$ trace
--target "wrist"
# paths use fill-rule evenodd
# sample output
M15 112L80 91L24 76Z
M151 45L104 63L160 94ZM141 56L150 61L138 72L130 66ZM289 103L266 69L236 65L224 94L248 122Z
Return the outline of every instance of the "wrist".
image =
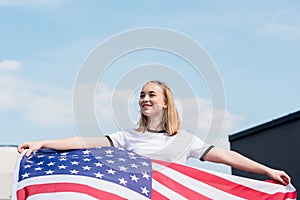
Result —
M41 145L40 143L41 148L51 148L51 140L45 140L41 141Z

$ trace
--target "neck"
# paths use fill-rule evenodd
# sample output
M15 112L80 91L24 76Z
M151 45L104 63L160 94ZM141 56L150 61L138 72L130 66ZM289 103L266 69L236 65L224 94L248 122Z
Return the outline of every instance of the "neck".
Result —
M163 130L162 117L156 117L154 118L148 117L147 121L147 125L148 129L153 130Z

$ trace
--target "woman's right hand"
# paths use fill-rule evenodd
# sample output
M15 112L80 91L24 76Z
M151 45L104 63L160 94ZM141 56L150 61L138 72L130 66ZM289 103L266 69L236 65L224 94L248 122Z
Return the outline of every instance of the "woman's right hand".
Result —
M28 150L25 155L28 157L28 155L29 157L31 153L39 149L43 148L43 143L42 141L38 141L36 142L26 142L22 144L21 143L18 147L18 152L21 153L26 149L28 149Z

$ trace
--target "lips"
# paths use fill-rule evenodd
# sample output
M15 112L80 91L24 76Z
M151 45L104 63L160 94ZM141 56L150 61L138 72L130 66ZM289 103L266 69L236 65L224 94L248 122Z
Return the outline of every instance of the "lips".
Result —
M143 109L144 108L151 107L153 105L147 104L142 104Z

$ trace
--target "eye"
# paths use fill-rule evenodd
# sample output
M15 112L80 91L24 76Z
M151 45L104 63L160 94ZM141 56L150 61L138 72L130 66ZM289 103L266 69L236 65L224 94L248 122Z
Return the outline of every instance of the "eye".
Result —
M140 98L144 98L145 96L144 92L143 94L142 92L140 95Z

